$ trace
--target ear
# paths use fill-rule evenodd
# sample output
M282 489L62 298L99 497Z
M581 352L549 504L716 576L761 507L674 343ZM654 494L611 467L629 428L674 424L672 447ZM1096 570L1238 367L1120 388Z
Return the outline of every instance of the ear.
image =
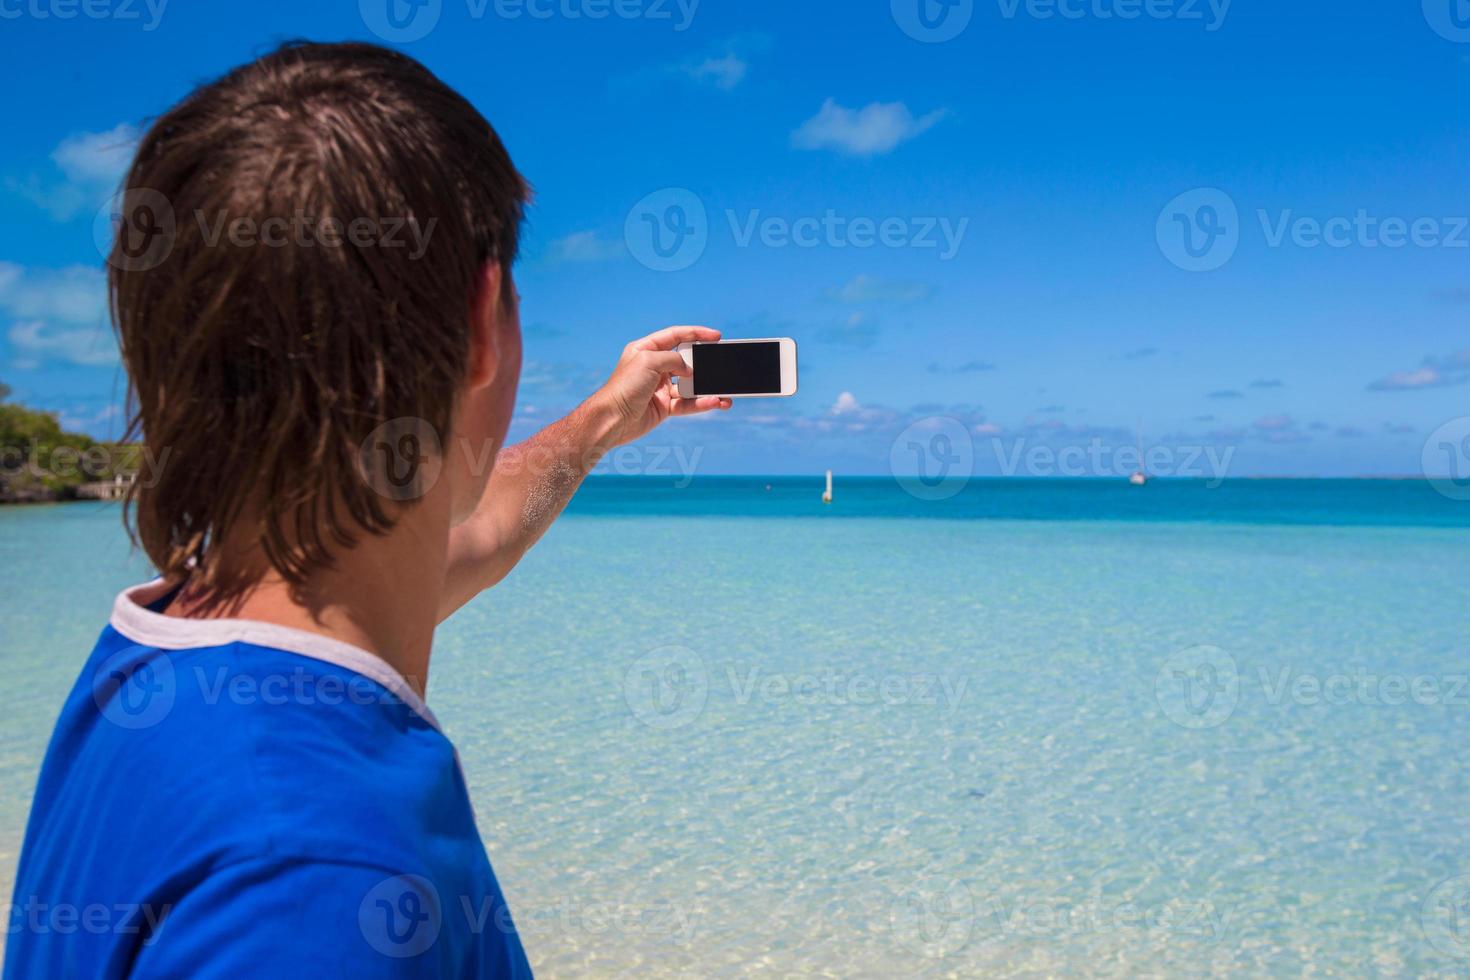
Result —
M501 297L503 272L500 263L492 259L483 266L476 291L471 303L470 324L470 346L466 385L470 391L490 386L496 379L502 358L499 346L500 320L504 313Z

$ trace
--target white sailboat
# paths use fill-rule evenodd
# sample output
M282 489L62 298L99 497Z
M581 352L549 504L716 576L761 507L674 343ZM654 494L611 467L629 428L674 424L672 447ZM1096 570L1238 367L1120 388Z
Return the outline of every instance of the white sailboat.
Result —
M826 487L822 497L823 504L831 504L833 501L833 479L832 470L826 471Z
M1136 428L1137 449L1140 468L1129 477L1129 481L1132 486L1141 487L1147 484L1148 478L1145 468L1143 446L1140 422Z

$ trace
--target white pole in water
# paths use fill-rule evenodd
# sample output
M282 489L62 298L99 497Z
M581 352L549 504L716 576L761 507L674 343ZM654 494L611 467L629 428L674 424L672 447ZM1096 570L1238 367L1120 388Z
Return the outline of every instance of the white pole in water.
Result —
M832 470L826 471L826 488L822 498L823 504L829 504L833 502Z

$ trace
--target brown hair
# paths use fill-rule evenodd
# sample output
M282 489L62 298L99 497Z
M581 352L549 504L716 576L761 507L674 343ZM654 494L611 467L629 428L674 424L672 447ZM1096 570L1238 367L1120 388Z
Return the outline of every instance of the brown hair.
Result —
M112 311L130 381L129 438L143 437L162 473L130 494L129 532L165 577L185 577L207 597L245 587L221 559L220 542L237 531L259 538L270 565L297 587L363 532L381 534L392 528L401 505L375 491L359 470L359 446L383 422L411 417L445 433L467 368L471 307L485 262L499 261L508 290L528 188L491 126L474 107L412 58L371 44L289 44L196 90L150 127L126 179L122 221L108 264ZM133 227L145 207L155 239L140 253Z

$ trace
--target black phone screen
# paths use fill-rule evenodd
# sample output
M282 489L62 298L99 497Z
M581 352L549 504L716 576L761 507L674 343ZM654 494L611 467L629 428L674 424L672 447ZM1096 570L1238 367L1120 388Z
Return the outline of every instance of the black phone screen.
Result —
M693 384L695 395L728 395L779 394L781 390L781 359L779 342L759 342L755 343L697 344L693 347Z

